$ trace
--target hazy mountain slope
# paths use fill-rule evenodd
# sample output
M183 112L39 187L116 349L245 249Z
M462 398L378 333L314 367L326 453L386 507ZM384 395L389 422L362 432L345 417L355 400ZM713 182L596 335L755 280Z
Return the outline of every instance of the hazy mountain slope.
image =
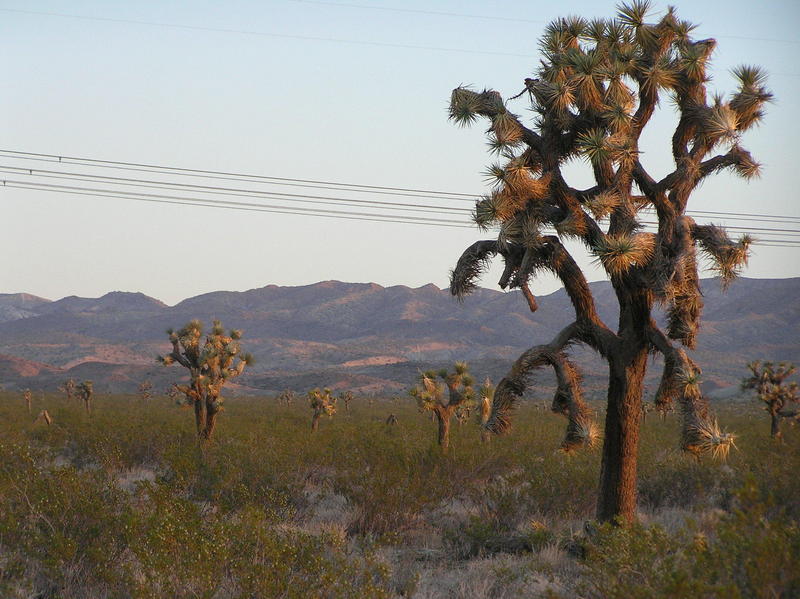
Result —
M25 294L0 295L0 352L67 370L92 363L91 375L109 389L131 390L142 376L173 379L178 373L154 366L155 355L168 349L165 330L197 317L207 323L215 318L245 331L244 346L257 357L257 363L241 381L245 385L271 390L287 386L306 388L311 384L329 383L366 389L404 389L421 366L468 358L479 372L500 376L522 349L549 340L574 317L564 290L539 297L539 310L532 314L518 293L481 289L461 303L433 284L417 288L327 281L300 287L268 286L243 292L214 292L187 299L172 307L139 293L112 292L100 298L67 297L53 302ZM800 361L800 279L770 280L740 279L724 295L715 279L702 281L706 305L696 358L704 367L706 381L712 386L733 383L743 374L745 361L756 358ZM591 283L600 313L613 329L617 306L609 283ZM589 360L584 369L597 387L603 384L604 366L597 360ZM29 378L9 372L0 382L9 389L34 384ZM56 381L43 373L40 380L49 386ZM577 349L583 363L587 352Z

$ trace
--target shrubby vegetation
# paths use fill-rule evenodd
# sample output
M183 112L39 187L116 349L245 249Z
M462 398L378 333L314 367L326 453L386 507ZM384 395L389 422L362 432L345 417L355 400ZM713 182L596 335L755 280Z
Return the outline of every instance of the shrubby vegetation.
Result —
M92 419L85 418L81 403L51 394L34 402L53 416L53 425L34 424L18 394L0 394L0 594L5 597L296 597L585 597L705 596L766 597L797 595L800 582L799 492L800 435L787 435L783 447L771 443L756 406L739 403L718 409L719 420L740 434L727 462L688 459L675 445L680 431L671 420L650 419L643 425L639 493L639 524L628 529L590 524L596 499L599 451L591 450L574 455L552 450L564 434L560 417L523 403L514 433L482 445L476 419L450 431L450 453L442 456L431 433L430 419L407 400L351 403L350 417L334 419L309 437L307 404L244 397L230 403L213 442L200 446L186 412L166 397L154 396L146 410L129 410L137 395L94 398ZM390 411L399 417L395 427L384 424Z

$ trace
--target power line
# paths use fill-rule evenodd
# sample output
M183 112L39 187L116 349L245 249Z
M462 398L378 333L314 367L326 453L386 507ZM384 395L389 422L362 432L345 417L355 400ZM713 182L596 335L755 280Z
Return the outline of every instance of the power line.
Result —
M432 213L437 214L472 214L471 209L424 204L416 204L309 195L284 193L190 184L116 177L111 176L33 169L0 165L0 172L19 174L26 176L62 180L111 184L121 186L131 186L139 188L178 191L237 197L261 198L281 201L340 206ZM789 229L748 226L744 227L727 225L725 229L746 232L753 231L785 233L800 236L800 229ZM658 222L642 221L646 225L657 226ZM35 183L26 181L27 185ZM772 236L776 233L765 233Z
M80 173L68 173L56 171L25 169L21 167L8 167L0 164L0 172L27 176L53 179L99 183L154 189L172 190L240 197L259 197L304 203L313 203L360 207L369 207L420 212L432 212L445 214L460 213L471 214L471 210L467 208L370 200L301 194L292 194L270 191L246 190L247 189L206 186L160 181L113 177Z
M45 191L92 197L103 197L155 203L223 208L228 209L322 217L410 224L420 224L461 228L473 228L472 224L465 221L387 214L332 210L317 208L307 208L292 206L282 206L212 199L201 199L167 195L70 186L11 180L5 180L4 186L10 188ZM800 247L800 239L779 239L769 238L764 242L760 241L756 243L770 247Z
M460 228L473 228L471 224L459 224L459 221L449 221L430 218L400 217L394 218L390 215L371 214L367 213L360 217L361 213L326 210L305 209L297 207L286 208L278 206L267 206L255 203L229 202L218 200L210 200L200 201L189 198L181 198L151 194L129 194L107 190L97 190L101 192L108 191L110 193L97 193L64 186L54 186L46 187L42 184L10 181L6 181L2 186L8 188L44 191L92 197L102 197L145 202L238 210L260 212L345 219L366 221L440 226ZM57 189L51 187L67 187L64 189Z
M309 186L342 191L366 193L399 192L409 192L388 195L405 195L424 198L474 202L480 195L463 193L400 187L396 187L281 177L222 171L98 159L0 149L0 156L19 159L120 170L139 170L131 167L142 167L149 169L143 172L162 174L173 174L182 176L248 182L262 181L266 183L279 182L283 183L292 182L301 187ZM791 221L800 221L800 216L733 212L719 212L699 210L687 210L688 215L695 215L705 218L720 218L738 220L745 218L750 220ZM320 187L325 184L330 187Z
M32 159L43 157L54 159L61 163L65 161L79 161L82 166L95 166L101 168L115 168L123 166L138 167L143 167L182 174L188 176L197 176L214 175L243 177L268 181L277 181L296 182L358 188L373 190L384 190L416 193L430 195L442 195L458 197L472 201L476 198L477 194L471 194L430 190L359 184L325 181L271 176L180 167L127 162L59 155L27 152L12 150L0 149L0 155L13 154L23 156L28 156Z

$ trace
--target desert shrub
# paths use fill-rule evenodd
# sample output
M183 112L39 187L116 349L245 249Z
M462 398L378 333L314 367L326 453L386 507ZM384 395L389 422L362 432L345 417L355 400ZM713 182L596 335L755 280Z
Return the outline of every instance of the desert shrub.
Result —
M589 597L631 599L655 597L673 598L698 597L760 598L797 596L800 591L800 573L796 566L800 561L800 529L796 521L786 520L782 514L768 519L772 501L763 500L756 484L751 480L735 494L736 508L723 516L713 532L707 535L697 529L690 520L688 527L670 535L660 526L635 525L629 528L606 524L598 528L592 541L587 544L587 571L582 589Z
M44 597L91 596L93 590L114 586L118 562L124 551L122 524L128 517L129 510L124 493L106 473L100 470L80 471L70 466L50 468L46 452L33 450L28 446L0 442L0 461L3 465L0 480L0 547L5 558L2 568L2 584L8 584L24 572L37 583L34 590Z

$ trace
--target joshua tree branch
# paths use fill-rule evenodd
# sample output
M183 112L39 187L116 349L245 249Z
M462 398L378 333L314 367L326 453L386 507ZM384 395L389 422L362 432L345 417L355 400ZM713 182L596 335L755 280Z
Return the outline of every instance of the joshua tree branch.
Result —
M674 397L679 397L682 414L682 428L681 443L684 450L697 454L700 452L699 441L700 430L711 426L707 403L700 391L697 377L701 371L699 367L688 357L683 349L673 346L668 338L652 323L648 331L650 341L655 348L664 355L665 365L655 402L659 409L665 409L671 404Z
M581 325L576 322L563 329L549 344L536 346L523 353L497 387L494 397L491 413L484 427L488 430L497 434L508 432L511 426L511 415L515 402L524 392L531 374L542 366L549 365L553 367L558 384L553 403L553 411L564 414L569 420L566 437L561 447L568 451L591 440L589 432L593 430L589 413L582 399L578 372L562 352L565 347L580 337Z
M459 259L456 266L451 272L451 281L450 288L451 294L455 296L460 300L477 288L477 281L487 268L489 260L499 252L497 240L486 240L476 242L467 248Z

